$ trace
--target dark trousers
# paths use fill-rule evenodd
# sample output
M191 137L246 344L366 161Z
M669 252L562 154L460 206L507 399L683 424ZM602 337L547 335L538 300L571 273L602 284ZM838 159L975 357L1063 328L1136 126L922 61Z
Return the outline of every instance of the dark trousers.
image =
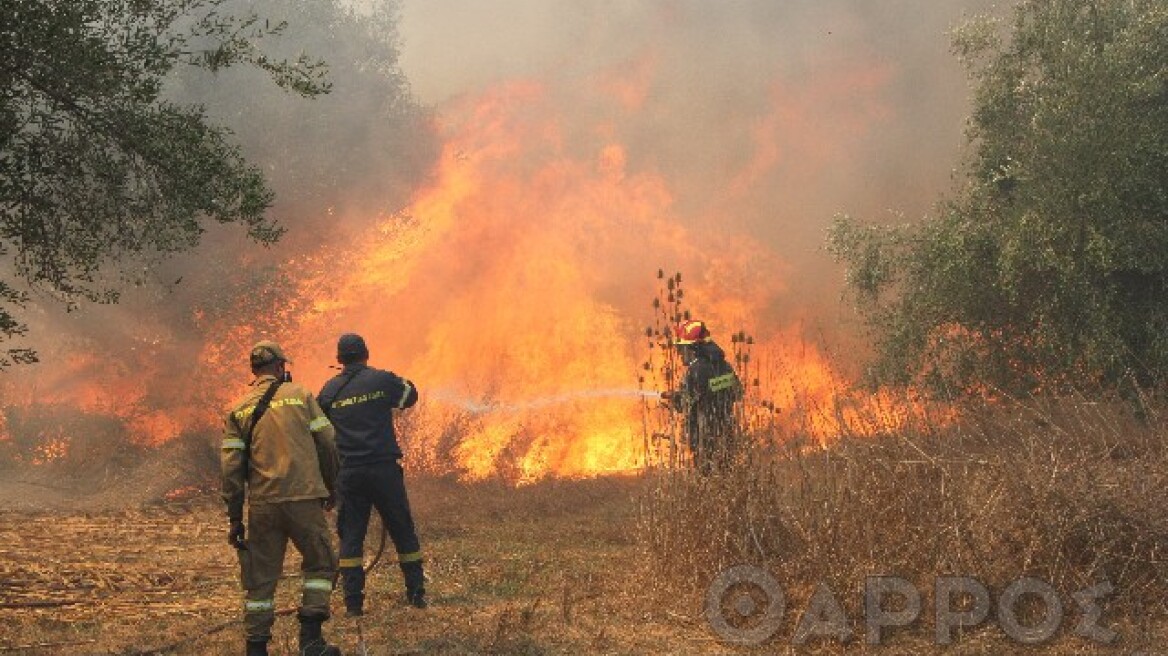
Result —
M686 431L694 466L701 474L708 474L716 470L725 470L731 466L735 457L736 433L732 419L727 412L711 412L694 414L686 423Z
M363 551L371 510L376 509L394 544L405 581L407 594L412 598L424 593L424 578L421 549L411 514L401 466L396 460L365 465L343 466L340 472L338 486L340 505L337 522L340 541L340 570L343 576L345 604L347 608L361 608L364 600L365 573L363 567Z

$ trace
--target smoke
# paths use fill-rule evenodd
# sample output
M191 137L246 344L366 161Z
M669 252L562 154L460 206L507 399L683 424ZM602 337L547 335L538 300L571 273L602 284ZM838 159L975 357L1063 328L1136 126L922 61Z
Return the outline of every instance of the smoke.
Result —
M634 394L614 394L635 381L639 342L657 267L686 272L693 307L723 333L746 322L765 339L785 341L812 333L841 338L840 272L823 253L824 230L836 212L878 218L896 210L918 218L946 191L959 158L967 88L944 33L966 13L988 9L985 0L773 2L507 0L408 0L401 7L353 0L354 13L337 12L333 3L267 0L256 9L288 18L292 26L278 48L322 54L332 62L334 93L311 102L284 96L252 72L175 80L173 96L203 104L232 129L275 186L288 237L270 251L240 242L238 230L212 229L199 250L156 268L148 284L129 290L122 305L63 313L51 303L35 310L32 341L46 361L3 390L5 401L75 403L102 413L134 408L134 416L169 422L160 431L214 430L210 417L243 377L242 354L249 340L277 336L293 350L298 378L313 387L326 377L335 335L350 329L364 333L380 363L393 365L428 389L454 390L445 399L476 416L538 414L569 405L575 418L509 419L506 425L484 423L458 450L480 472L509 450L557 471L623 463L628 412L600 402L630 402ZM564 436L563 445L540 442L548 433Z
M619 94L637 115L619 127L631 170L657 170L671 183L678 219L698 233L740 231L770 245L800 276L774 309L776 315L830 315L838 298L839 274L822 252L823 229L836 212L881 219L896 210L912 220L924 215L948 187L959 156L967 92L962 71L948 52L947 30L967 13L987 11L991 4L982 0L773 2L767 1L721 3L689 1L579 3L568 0L516 0L500 5L451 0L405 3L402 16L403 66L420 98L439 104L521 77L576 87L608 74L612 83L592 93Z
M68 304L43 291L34 290L33 303L19 314L29 325L29 335L21 345L38 349L42 363L10 372L0 383L0 397L6 405L68 406L99 415L124 417L130 438L145 444L171 438L191 427L205 428L233 389L222 364L207 360L207 345L225 340L224 330L233 325L249 325L256 334L274 335L282 330L281 316L301 301L289 293L296 271L287 269L289 262L344 247L364 234L368 221L400 209L431 166L439 148L431 127L431 110L415 101L397 62L396 4L386 2L362 12L352 12L339 0L232 0L219 7L219 12L256 12L272 25L287 21L283 35L261 39L260 45L271 58L322 57L328 60L333 93L310 100L280 90L262 71L239 66L213 75L195 67L181 70L169 80L165 95L174 103L203 105L213 123L229 128L251 162L260 168L278 197L272 212L289 231L279 244L267 249L247 241L235 226L208 226L198 249L165 261L128 262L108 272L107 280L122 294L118 305ZM246 368L233 365L229 371L246 376Z

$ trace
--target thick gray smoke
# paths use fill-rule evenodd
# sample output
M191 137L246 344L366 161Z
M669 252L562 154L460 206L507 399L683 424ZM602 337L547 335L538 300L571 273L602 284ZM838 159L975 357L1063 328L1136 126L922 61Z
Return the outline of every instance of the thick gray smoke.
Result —
M948 30L967 16L991 9L986 0L825 0L714 2L703 0L576 2L569 0L514 0L486 3L463 0L415 0L403 4L403 66L418 96L439 106L450 98L476 93L515 77L584 84L599 73L643 76L644 89L627 89L630 103L640 103L640 122L622 127L632 170L659 169L673 184L678 214L697 228L742 230L773 246L798 277L778 314L804 313L808 304L834 317L840 274L823 253L824 228L836 212L884 220L901 211L911 221L925 214L949 187L959 158L968 93L963 71L949 52Z
M59 370L61 355L85 350L105 362L114 360L131 369L160 360L172 361L176 376L186 376L199 364L190 357L209 338L202 327L216 322L216 313L238 313L238 322L265 322L279 307L280 265L358 240L367 226L353 223L353 217L377 218L398 210L431 167L438 145L429 127L431 110L416 102L398 65L397 5L389 1L356 13L341 0L236 0L221 7L219 12L258 13L272 25L287 21L283 34L258 41L269 57L294 59L302 53L327 60L332 93L309 100L279 89L261 70L239 66L214 74L195 68L180 70L169 82L167 97L175 103L204 106L212 122L229 128L249 159L261 169L278 197L271 211L288 231L277 246L265 249L247 241L237 227L209 226L201 245L193 251L160 263L126 264L132 283L121 285L122 302L115 306L82 305L71 312L52 298L37 295L34 306L21 315L29 321L27 345L40 350L42 363L30 371Z

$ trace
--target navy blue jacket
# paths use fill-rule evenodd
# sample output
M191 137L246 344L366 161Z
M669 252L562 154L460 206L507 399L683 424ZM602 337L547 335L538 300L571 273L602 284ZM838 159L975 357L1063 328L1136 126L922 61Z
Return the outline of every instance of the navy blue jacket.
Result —
M359 364L346 365L342 373L327 381L316 398L334 426L336 433L336 443L342 467L390 461L402 457L402 452L396 438L393 421L393 410L411 407L418 401L418 393L412 383L391 372Z
M733 418L733 404L742 398L743 392L742 386L731 365L726 361L724 351L715 343L710 341L696 344L696 359L687 364L687 370L680 385L679 394L673 397L674 408L685 414L687 430L692 441L698 438L698 432L723 433Z

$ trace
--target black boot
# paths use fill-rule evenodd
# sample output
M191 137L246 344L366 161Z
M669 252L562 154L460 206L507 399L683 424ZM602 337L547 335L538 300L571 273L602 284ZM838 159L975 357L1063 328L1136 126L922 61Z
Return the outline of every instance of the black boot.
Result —
M347 617L357 617L363 615L363 603L364 597L363 593L359 593L355 594L346 594L344 600Z
M299 615L300 626L299 643L299 656L343 656L340 648L327 643L322 636L322 625L326 618L318 616L309 616Z
M406 602L410 605L422 609L427 608L424 583L425 579L422 561L412 561L414 562L401 563L400 567L402 571L405 582L406 590Z
M268 656L268 652L267 648L268 642L267 640L248 640L246 644L246 656Z
M413 607L420 609L425 609L428 605L425 594L424 587L412 590L406 590L406 602Z

